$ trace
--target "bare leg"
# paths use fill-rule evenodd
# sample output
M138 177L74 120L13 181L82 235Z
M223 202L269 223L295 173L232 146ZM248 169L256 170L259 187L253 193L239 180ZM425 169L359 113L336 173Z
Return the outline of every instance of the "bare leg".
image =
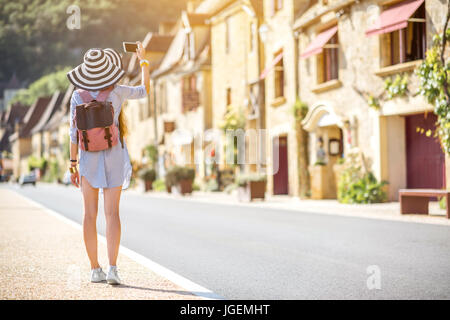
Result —
M99 268L97 248L97 235L96 224L98 209L98 189L91 186L88 181L85 177L81 177L82 181L81 187L82 191L84 204L83 227L83 233L86 250L91 264L91 269Z
M111 266L116 266L117 258L119 250L121 233L121 227L119 213L119 207L121 191L122 187L118 186L120 187L103 189L104 199L104 207L106 222L106 234L108 254L109 264Z

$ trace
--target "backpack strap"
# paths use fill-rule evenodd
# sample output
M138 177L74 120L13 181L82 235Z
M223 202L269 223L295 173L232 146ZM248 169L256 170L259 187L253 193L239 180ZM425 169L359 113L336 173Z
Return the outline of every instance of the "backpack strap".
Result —
M82 89L77 90L84 103L88 103L92 101L93 100L101 101L101 102L106 100L113 89L114 88L108 88L107 90L103 90L99 92L96 99L95 100L89 92L89 91Z
M111 87L106 90L104 90L100 91L96 99L98 101L102 101L100 102L106 101L106 100L113 89L112 87Z
M78 93L82 99L84 103L88 103L94 100L90 93L86 90L80 89L76 91L78 92Z

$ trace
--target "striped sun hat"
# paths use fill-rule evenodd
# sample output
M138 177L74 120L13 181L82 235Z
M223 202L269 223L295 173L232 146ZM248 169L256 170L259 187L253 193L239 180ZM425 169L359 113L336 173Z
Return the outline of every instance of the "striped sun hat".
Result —
M95 48L87 51L83 58L84 62L69 72L67 74L68 79L75 87L91 91L96 91L104 89L116 83L124 76L125 72L122 68L122 63L120 55L115 50L110 48L104 49Z

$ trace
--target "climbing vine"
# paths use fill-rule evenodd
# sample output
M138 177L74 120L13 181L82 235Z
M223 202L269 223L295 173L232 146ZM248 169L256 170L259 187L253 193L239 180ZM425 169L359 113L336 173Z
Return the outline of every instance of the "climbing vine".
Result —
M434 106L434 112L437 116L437 133L440 139L443 150L450 155L450 96L449 92L450 74L450 62L446 53L448 39L450 38L450 27L448 29L449 15L448 11L444 29L442 35L438 34L433 37L433 45L426 53L426 57L421 65L417 68L416 73L420 80L420 86L419 93L425 97L429 103Z
M391 78L391 77L385 79L384 86L386 92L386 96L387 100L389 100L398 97L404 96L407 94L408 90L408 77L407 73L402 75L398 74L395 78Z

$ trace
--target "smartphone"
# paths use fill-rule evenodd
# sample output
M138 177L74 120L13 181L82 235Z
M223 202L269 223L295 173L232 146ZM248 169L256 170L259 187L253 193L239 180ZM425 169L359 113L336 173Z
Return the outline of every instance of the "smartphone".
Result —
M137 43L133 42L123 42L123 48L125 52L136 53L137 49Z

